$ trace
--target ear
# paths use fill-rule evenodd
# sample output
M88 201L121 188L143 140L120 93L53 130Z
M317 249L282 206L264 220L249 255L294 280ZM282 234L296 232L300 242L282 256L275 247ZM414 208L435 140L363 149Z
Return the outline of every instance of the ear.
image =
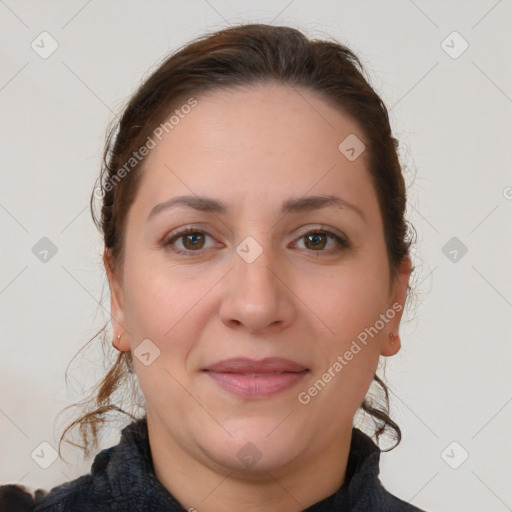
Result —
M124 294L121 281L114 269L112 262L111 253L109 249L105 249L103 255L103 261L105 268L109 285L111 300L111 317L113 336L113 343L118 351L130 351L129 338L125 326ZM118 340L118 335L121 338Z
M390 319L384 332L384 338L381 348L381 355L386 356L393 356L401 349L401 342L399 332L399 327L404 309L410 275L413 269L410 256L406 254L403 258L398 270L391 289L390 299L386 316Z

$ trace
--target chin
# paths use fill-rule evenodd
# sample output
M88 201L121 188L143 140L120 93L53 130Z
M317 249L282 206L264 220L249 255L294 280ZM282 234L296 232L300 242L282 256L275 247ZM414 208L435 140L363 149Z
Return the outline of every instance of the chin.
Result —
M220 433L214 437L202 438L203 451L216 463L226 469L247 476L266 475L270 471L275 471L293 462L310 445L304 429L292 428L291 420L287 425L283 418L237 418L223 424L226 429L233 437L224 432ZM297 431L302 433L297 436Z

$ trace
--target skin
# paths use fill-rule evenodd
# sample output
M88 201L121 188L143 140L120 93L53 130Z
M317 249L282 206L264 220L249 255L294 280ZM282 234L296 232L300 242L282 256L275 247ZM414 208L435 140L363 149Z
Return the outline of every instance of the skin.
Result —
M147 367L134 357L136 372L147 402L147 419L156 476L184 507L211 512L233 509L290 512L306 508L335 492L344 481L354 415L368 391L380 356L393 356L401 348L398 333L401 311L305 406L298 401L298 393L308 390L349 347L354 339L396 303L403 307L412 266L406 256L394 280L390 278L382 220L364 153L352 163L337 148L350 133L364 141L364 135L355 121L315 93L269 84L200 95L197 106L151 151L144 164L144 176L127 216L124 265L114 273L107 250L104 258L110 286L114 336L121 334L118 350L133 350L147 337L160 349L160 356ZM237 356L259 359L275 355L305 364L310 372L293 388L265 399L243 399L222 389L202 369L216 361ZM359 208L362 214L336 206L283 215L280 210L284 200L310 195L337 195ZM179 195L207 196L226 202L228 213L202 212L183 206L163 211L147 221L150 210L157 204ZM174 247L194 253L190 256L177 254L162 242L177 229L188 226L206 233L198 250L184 237L174 240ZM330 237L311 244L300 230L317 232L319 227L347 236L351 247L341 247ZM248 264L235 250L250 235L263 248L260 257ZM236 454L250 441L262 458L250 468Z

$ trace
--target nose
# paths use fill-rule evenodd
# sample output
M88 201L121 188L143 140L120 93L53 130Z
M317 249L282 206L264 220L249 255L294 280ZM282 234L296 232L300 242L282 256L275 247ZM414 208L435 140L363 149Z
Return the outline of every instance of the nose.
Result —
M295 318L294 293L286 284L286 274L282 266L277 265L270 250L264 249L255 261L248 262L235 251L233 255L234 267L224 283L223 298L220 313L222 322L229 327L247 331L252 334L263 334L286 328L292 324Z

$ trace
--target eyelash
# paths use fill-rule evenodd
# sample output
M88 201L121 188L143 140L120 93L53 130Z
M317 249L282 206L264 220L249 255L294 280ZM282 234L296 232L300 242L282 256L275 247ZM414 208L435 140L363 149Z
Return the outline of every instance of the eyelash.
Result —
M162 246L169 248L172 252L190 257L195 256L202 253L203 249L195 250L186 250L178 249L173 246L174 242L188 234L203 234L209 236L209 234L202 230L189 227L170 234L170 235L163 240ZM318 228L316 229L310 229L300 234L296 240L299 240L311 234L321 234L325 235L329 238L334 239L339 246L335 249L327 250L312 250L304 249L314 253L325 253L332 254L350 248L351 245L347 238L343 237L323 228Z

